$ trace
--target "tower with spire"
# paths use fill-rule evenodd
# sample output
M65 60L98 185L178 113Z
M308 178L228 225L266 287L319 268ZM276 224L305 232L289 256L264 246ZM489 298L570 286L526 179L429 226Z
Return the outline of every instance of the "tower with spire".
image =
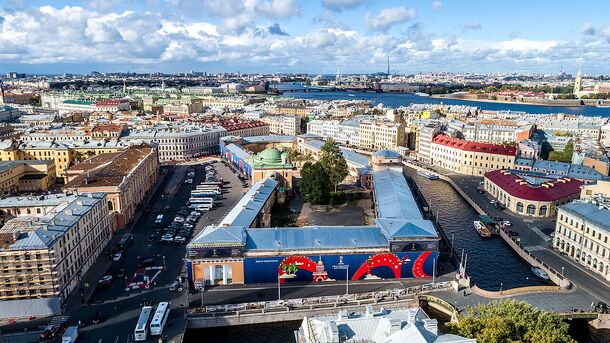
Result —
M573 90L573 94L578 97L580 94L582 90L582 72L583 56L583 52L581 49L581 55L580 60L578 73L576 77Z

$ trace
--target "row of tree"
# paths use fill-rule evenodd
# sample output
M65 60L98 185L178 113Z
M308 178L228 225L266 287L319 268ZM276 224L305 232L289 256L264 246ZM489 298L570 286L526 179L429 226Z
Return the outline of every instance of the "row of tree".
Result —
M348 168L346 160L343 156L338 144L334 140L330 139L323 144L320 153L319 159L316 163L306 162L301 169L301 176L300 189L301 193L305 198L305 200L313 204L327 204L330 199L331 192L336 191L339 183L344 180L348 173Z

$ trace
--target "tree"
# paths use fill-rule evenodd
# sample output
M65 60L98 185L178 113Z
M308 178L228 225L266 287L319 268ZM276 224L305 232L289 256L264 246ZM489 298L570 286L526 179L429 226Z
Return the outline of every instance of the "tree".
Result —
M337 190L337 186L339 182L343 181L348 174L348 168L347 163L337 143L333 139L328 139L321 148L319 163L323 166L330 178L330 181L334 186L335 193Z
M561 320L557 315L534 308L526 302L507 299L469 307L459 319L459 323L449 324L449 329L456 334L475 339L481 343L494 342L554 343L575 342L568 334L568 325Z
M310 162L306 162L301 169L301 179L300 188L302 193L307 201L313 204L324 204L328 203L329 198L332 187L329 176L323 166L318 162L313 164Z
M571 163L574 148L573 141L570 139L566 144L564 150L560 151L550 151L547 159L551 161L558 161L562 162Z

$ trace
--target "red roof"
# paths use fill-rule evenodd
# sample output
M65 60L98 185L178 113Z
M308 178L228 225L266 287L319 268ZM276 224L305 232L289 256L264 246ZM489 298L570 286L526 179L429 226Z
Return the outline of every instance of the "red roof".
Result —
M124 101L116 99L114 100L108 100L96 102L96 106L114 106L118 105Z
M516 147L508 145L503 145L483 143L469 141L457 138L450 137L445 135L439 135L434 138L432 142L438 144L462 150L493 154L505 155L510 156L515 156L517 151Z
M533 185L529 183L519 174L514 173L507 170L497 170L484 173L484 177L512 196L521 199L533 201L553 201L580 193L580 186L584 184L580 180L565 177L563 178L550 178L538 176L530 176L539 179L544 179L548 180L537 185Z

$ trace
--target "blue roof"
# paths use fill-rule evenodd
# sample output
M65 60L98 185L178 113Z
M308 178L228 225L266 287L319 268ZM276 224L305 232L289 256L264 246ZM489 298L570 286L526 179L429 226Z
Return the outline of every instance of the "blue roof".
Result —
M223 246L243 246L245 242L245 231L244 227L236 226L231 226L227 227L221 226L216 227L212 226L207 226L189 245Z
M389 239L411 238L430 237L438 237L438 234L432 222L428 220L420 220L386 219L380 218L375 220L375 222L382 230L385 236Z
M246 228L250 227L253 222L269 198L273 193L278 184L278 181L270 178L265 178L252 186L248 191L238 202L225 217L220 224L220 226L242 226Z
M344 148L340 148L342 154L348 163L356 164L359 167L367 167L369 164L369 158L362 154ZM304 143L318 150L320 150L324 143L323 141L319 140L311 140Z
M371 154L376 157L391 158L401 158L401 155L398 153L394 151L385 149L386 150L381 150L374 152L376 153Z
M237 157L243 160L247 159L251 157L251 155L239 146L235 144L232 143L228 145L227 144L226 149L231 152Z
M560 209L564 210L571 214L579 217L585 219L585 220L594 224L601 229L605 230L606 233L610 233L610 209L606 208L601 208L596 204L579 201L574 202L570 203L560 206Z
M375 193L375 201L379 218L388 219L423 220L422 215L407 183L403 175L400 171L389 168L373 171L373 178Z
M378 227L372 226L334 226L324 227L314 226L312 227L261 228L247 230L246 249L250 251L255 250L269 251L310 250L341 249L366 248L387 248L388 244L387 240Z
M539 172L564 176L584 180L597 180L605 178L605 176L592 168L587 166L568 163L555 161L535 160L532 166L532 170Z

